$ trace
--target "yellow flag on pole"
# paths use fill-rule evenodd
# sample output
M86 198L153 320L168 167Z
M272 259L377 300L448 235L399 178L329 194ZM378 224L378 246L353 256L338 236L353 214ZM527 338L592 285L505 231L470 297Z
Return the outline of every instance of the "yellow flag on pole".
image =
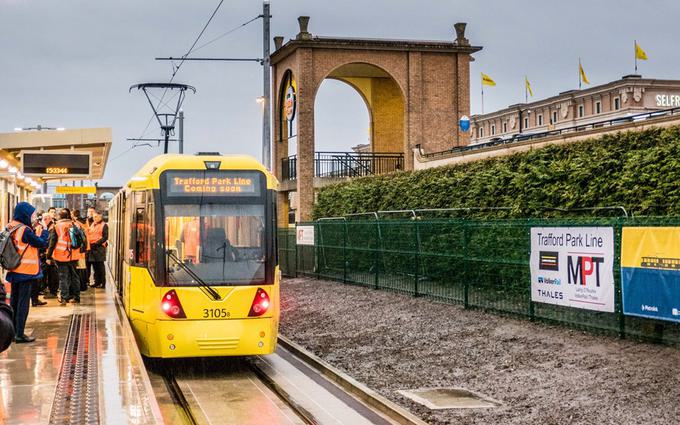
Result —
M527 77L525 75L525 87L531 97L533 97L533 93L532 90L531 85Z
M583 83L590 84L590 83L587 77L580 61L579 59L579 71L581 80Z
M491 77L484 73L481 73L482 86L483 85L492 86L496 86L496 84L494 80Z
M636 59L644 60L648 60L648 58L646 53L640 46L636 41L635 44L635 55Z

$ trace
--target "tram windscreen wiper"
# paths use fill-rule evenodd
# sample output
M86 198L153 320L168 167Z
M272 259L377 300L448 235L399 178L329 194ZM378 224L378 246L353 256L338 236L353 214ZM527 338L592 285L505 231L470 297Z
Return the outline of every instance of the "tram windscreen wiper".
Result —
M201 278L189 267L181 261L181 260L175 253L170 250L167 250L166 253L168 257L172 258L175 262L177 264L195 281L197 282L203 292L214 300L216 301L220 300L220 296L218 292L210 286Z

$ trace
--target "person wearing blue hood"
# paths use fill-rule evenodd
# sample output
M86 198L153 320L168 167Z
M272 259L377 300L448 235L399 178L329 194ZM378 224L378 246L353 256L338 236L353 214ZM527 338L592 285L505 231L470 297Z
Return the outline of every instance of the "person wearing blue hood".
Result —
M12 220L6 228L12 232L13 241L21 258L20 264L16 269L8 271L5 279L11 283L11 306L14 310L15 342L20 343L34 342L35 338L24 334L26 321L29 311L32 286L36 284L35 280L42 278L42 272L40 268L38 249L47 247L48 243L49 232L45 231L39 226L33 231L32 225L35 220L35 208L27 202L20 202L15 207Z

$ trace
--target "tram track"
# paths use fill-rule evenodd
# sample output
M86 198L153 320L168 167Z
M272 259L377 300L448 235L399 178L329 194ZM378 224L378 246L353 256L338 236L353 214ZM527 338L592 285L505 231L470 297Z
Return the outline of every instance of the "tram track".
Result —
M184 423L188 425L200 425L193 413L189 404L175 378L174 373L167 369L162 375L163 382L165 383L165 387L174 403L177 407L180 415L182 418Z
M305 424L312 425L318 424L313 415L306 409L292 398L288 393L260 368L251 362L249 362L249 366L255 375L273 392L300 417Z
M162 394L157 381L155 385L160 404L165 406L166 423L205 424L228 423L240 424L251 423L294 424L396 424L421 425L425 423L415 416L326 364L290 341L283 339L280 347L274 355L243 358L206 358L149 362L151 378L163 382L167 395Z

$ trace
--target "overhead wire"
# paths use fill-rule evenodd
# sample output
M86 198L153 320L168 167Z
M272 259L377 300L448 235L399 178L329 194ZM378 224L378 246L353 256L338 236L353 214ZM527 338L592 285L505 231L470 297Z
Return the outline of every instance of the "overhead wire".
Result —
M186 57L190 54L219 10L223 4L224 0L220 0L207 21L196 38L187 52L183 55L181 60L172 73L169 83L172 83L177 73L185 61ZM143 138L145 136L148 129L155 116L155 111L150 118L142 134L139 138ZM163 93L157 107L158 108L161 104L167 93L167 87Z
M118 155L114 157L109 159L109 162L114 161L118 159L135 148L145 146L153 147L151 144L147 143L143 143L141 144L135 144Z
M219 40L241 28L251 23L260 18L263 15L259 15L233 28L213 39L205 43L194 49L192 52L195 52Z
M209 41L197 47L195 46L200 40L215 16L223 4L224 0L220 0L205 24L187 52L183 55L177 65L171 62L172 72L169 83L173 82L175 77L188 56L192 53L205 47L244 27L262 17L262 15L258 15L239 25L232 28ZM138 138L143 138L147 135L149 128L155 117L155 113L153 113L149 119L141 134ZM167 93L167 87L160 98L153 96L160 101L158 102L157 108L162 104ZM128 152L132 149L128 149L124 153Z

